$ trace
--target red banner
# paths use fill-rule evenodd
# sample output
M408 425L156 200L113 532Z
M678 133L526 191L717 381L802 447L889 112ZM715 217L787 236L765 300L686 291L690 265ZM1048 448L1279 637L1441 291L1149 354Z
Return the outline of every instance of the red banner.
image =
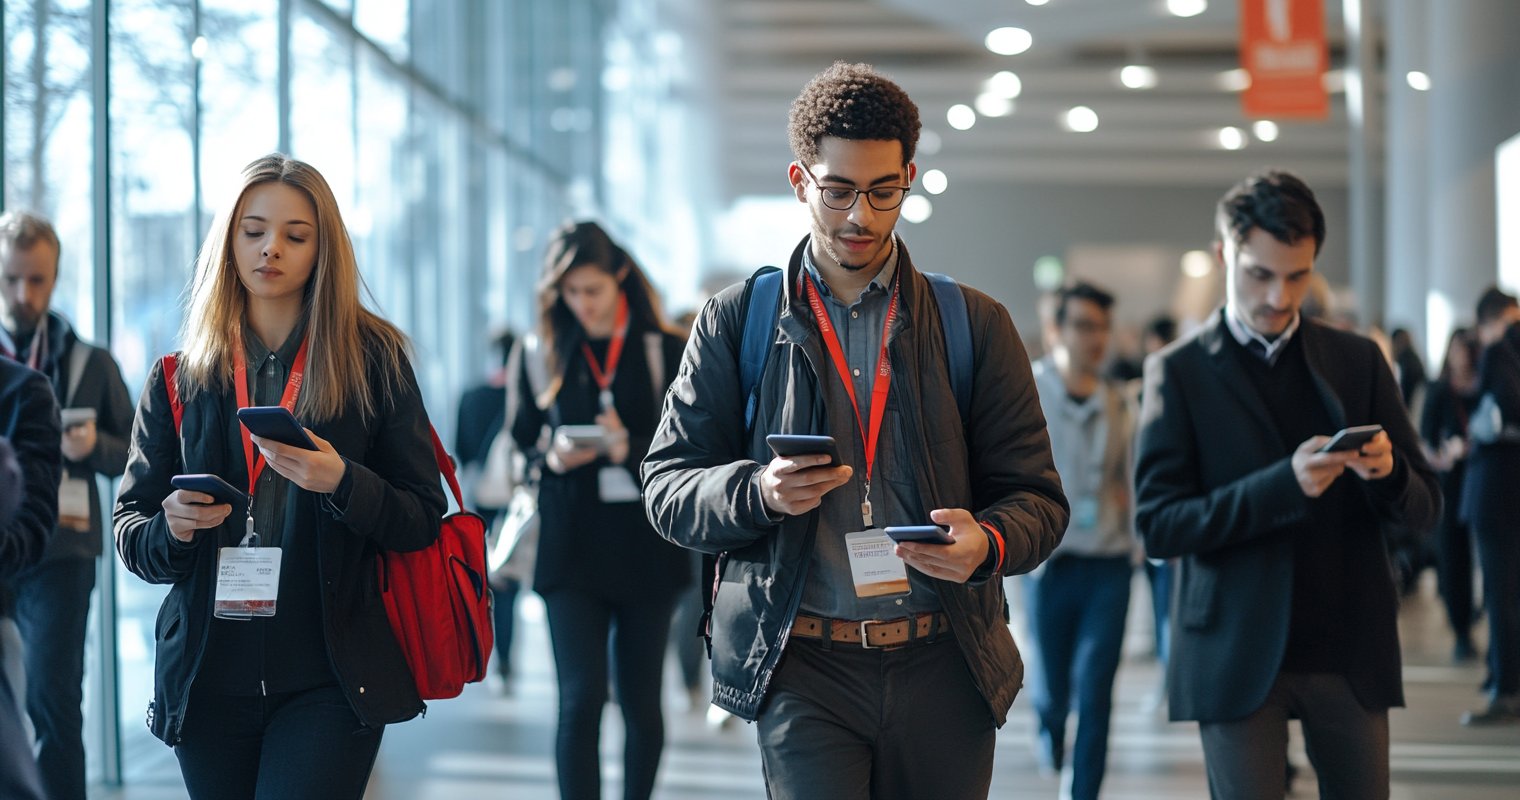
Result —
M1323 0L1240 0L1240 63L1251 77L1250 86L1242 94L1243 110L1248 117L1323 119L1329 115L1329 99L1323 78L1328 66Z

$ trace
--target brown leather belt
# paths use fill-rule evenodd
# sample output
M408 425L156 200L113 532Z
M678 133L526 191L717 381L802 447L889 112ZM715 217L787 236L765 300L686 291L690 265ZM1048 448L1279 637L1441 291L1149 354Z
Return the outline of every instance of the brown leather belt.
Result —
M865 649L894 649L916 643L920 644L933 642L937 638L951 635L952 631L948 617L943 613L925 613L910 617L882 621L876 620L856 621L824 619L798 614L791 629L792 636L822 640L822 646L828 650L834 642L859 644Z

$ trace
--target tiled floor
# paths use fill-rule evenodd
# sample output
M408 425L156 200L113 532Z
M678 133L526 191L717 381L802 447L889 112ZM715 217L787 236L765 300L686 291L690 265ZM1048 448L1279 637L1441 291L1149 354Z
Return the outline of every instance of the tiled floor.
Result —
M553 748L555 693L540 605L531 601L519 610L524 618L516 661L520 676L507 695L486 686L472 686L459 700L434 703L426 718L389 728L368 796L372 800L554 799ZM1409 707L1391 713L1394 800L1495 800L1520 797L1520 727L1480 730L1462 728L1458 721L1461 711L1481 704L1475 689L1483 675L1479 665L1452 665L1449 659L1452 640L1434 595L1433 575L1427 575L1419 594L1405 603L1400 622L1406 656L1405 679ZM1120 672L1104 796L1113 800L1189 800L1208 797L1195 725L1167 723L1149 704L1160 680L1155 662L1146 654L1150 624L1145 583L1137 579L1125 663ZM689 712L672 670L667 677L668 745L655 797L667 800L764 798L753 728L738 722L720 730L709 728L701 712ZM999 736L992 797L1022 800L1058 797L1058 779L1038 777L1031 749L1032 721L1028 703L1021 698ZM134 754L127 762L134 778L126 789L92 794L100 800L177 800L185 797L170 750L158 747ZM619 797L620 723L615 706L609 706L604 723L604 796ZM1303 768L1294 798L1319 797L1300 740L1295 733L1292 759Z

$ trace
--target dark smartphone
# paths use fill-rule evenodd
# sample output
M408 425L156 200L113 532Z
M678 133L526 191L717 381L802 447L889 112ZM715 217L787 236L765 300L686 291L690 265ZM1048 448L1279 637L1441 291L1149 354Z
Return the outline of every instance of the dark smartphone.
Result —
M947 530L937 525L926 525L924 526L908 526L888 527L883 530L886 535L898 543L910 542L945 545L954 543L954 539L949 536Z
M254 435L291 446L314 451L319 449L306 433L293 414L282 406L264 407L256 407L238 409L237 415L242 424Z
M1383 427L1379 424L1351 427L1341 430L1330 441L1317 452L1324 453L1350 451L1357 451L1383 431Z
M784 458L803 455L828 455L832 459L826 466L837 466L842 463L835 441L831 436L772 434L766 437L767 443L776 455Z
M171 484L177 489L198 492L210 495L216 500L215 504L230 504L233 510L228 519L237 519L247 514L248 496L218 476L211 474L183 474L171 477Z

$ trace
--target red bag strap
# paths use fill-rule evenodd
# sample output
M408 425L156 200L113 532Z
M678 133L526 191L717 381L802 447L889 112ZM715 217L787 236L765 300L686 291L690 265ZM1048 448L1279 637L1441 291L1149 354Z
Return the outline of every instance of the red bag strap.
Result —
M177 434L181 431L184 408L180 396L176 378L177 370L177 354L169 353L162 357L162 363L168 397L170 402Z
M430 431L438 467L449 485L458 506L462 511L464 508L461 489L456 476L453 462L448 454L435 429L430 424Z

